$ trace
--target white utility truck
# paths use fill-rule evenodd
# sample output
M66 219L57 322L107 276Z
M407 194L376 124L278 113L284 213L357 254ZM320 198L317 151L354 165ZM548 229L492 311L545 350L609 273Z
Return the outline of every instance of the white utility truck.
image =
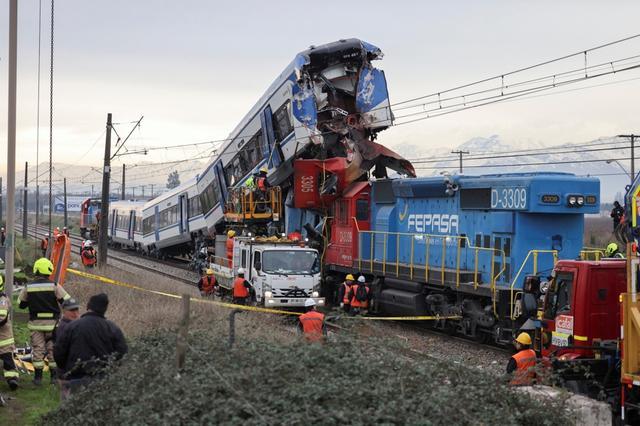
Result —
M325 302L324 298L319 297L320 285L320 257L318 251L305 246L299 242L292 242L286 239L280 240L273 238L241 236L234 238L232 267L229 267L227 258L216 256L210 266L216 277L221 288L228 292L233 292L233 283L239 268L243 268L245 272L245 279L249 281L255 291L256 302L261 306L282 308L287 307L296 308L303 307L306 299L311 298L315 300L318 306L324 306Z

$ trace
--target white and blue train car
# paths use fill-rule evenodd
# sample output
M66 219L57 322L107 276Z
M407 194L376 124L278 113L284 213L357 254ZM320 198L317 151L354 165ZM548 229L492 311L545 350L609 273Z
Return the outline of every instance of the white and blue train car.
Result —
M109 218L108 236L111 244L121 247L132 248L138 250L142 250L143 246L142 225L142 214L144 203L143 201L129 201L124 200L111 202L109 206L110 211Z
M160 257L187 255L194 253L194 242L199 233L206 230L206 226L203 216L195 178L145 203L142 214L143 242L148 254Z
M251 175L263 167L268 168L268 180L273 185L280 185L293 175L293 160L303 155L310 158L321 155L349 157L358 156L358 143L393 124L384 72L371 66L370 61L383 57L380 49L359 39L349 39L311 48L297 55L294 60L271 85L257 103L234 130L213 160L199 177L197 183L201 206L210 234L223 232L223 208L228 196L228 189L242 185Z

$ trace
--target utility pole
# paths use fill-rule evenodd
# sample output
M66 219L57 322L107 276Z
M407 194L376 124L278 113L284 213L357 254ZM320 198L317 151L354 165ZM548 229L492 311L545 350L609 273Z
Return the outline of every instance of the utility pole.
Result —
M101 212L99 225L98 244L98 267L104 267L107 263L107 237L108 221L109 199L110 168L111 154L111 141L112 119L112 114L108 112L106 127L106 135L104 161L103 170L102 193Z
M18 0L10 0L9 5L9 50L8 54L9 58L8 62L9 66L8 75L8 115L7 128L8 132L7 167L7 208L5 268L5 287L8 300L12 300L13 283L14 275L14 253L15 247L14 243L15 233L15 165L16 143L16 96L17 68L17 40L18 4Z
M90 198L93 198L94 196L94 186L92 183L91 188L91 193Z
M0 223L2 222L3 214L2 196L2 177L0 177Z
M125 173L126 167L126 166L124 163L122 166L122 190L121 199L124 200L126 199L125 190L125 179L126 171Z
M22 233L22 238L26 240L27 238L27 218L28 194L27 190L28 180L28 162L25 162L24 184L23 203L23 210Z
M458 154L459 156L459 173L461 173L462 175L463 169L462 161L463 159L463 154L469 154L469 152L467 151L457 150L459 151L451 151L452 154Z
M145 185L141 185L142 193L142 199L144 199L145 187Z
M64 200L63 198L64 206L64 227L68 227L68 220L67 199L67 187L66 182L67 184L67 179L63 177L63 182Z
M628 134L626 135L618 135L619 138L626 138L630 139L631 147L631 182L632 184L635 178L635 157L634 153L635 147L635 138L639 136L639 135L632 134Z
M151 188L151 199L153 199L154 195L154 184L150 184ZM1 184L1 179L0 182Z
M135 186L130 187L132 188L132 199L135 200Z

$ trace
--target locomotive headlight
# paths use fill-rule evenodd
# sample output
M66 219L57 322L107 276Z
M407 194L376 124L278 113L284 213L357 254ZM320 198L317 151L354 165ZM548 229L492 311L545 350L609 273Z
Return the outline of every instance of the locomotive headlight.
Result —
M570 196L568 202L570 206L575 206L576 204L576 197L574 196Z
M585 200L583 196L578 196L577 198L577 202L578 206L583 206Z

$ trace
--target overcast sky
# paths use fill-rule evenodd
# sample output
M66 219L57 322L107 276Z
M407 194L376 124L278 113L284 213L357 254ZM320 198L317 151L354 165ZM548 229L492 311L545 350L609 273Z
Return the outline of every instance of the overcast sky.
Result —
M54 162L100 164L103 154L103 133L107 112L113 112L115 122L128 122L145 115L141 130L135 132L130 146L161 146L225 138L295 54L311 45L357 36L382 48L385 58L376 64L385 70L392 102L438 91L637 33L640 2L540 1L460 1L450 2L326 1L317 3L245 1L226 2L194 1L57 0L55 7ZM481 108L386 130L378 140L391 147L408 143L422 147L456 146L475 136L501 135L508 143L521 144L531 141L553 145L566 142L582 142L622 132L640 131L637 109L640 79L624 83ZM36 112L38 0L19 1L18 126L18 162L36 162ZM0 115L0 171L6 167L6 118L8 26L8 0L0 2ZM49 29L50 1L43 1L40 160L48 158ZM125 157L127 162L173 160L197 155L196 151L175 150L146 157ZM640 53L639 40L619 48L620 57ZM601 82L618 81L640 77L640 70ZM116 127L121 134L128 132L129 124Z

